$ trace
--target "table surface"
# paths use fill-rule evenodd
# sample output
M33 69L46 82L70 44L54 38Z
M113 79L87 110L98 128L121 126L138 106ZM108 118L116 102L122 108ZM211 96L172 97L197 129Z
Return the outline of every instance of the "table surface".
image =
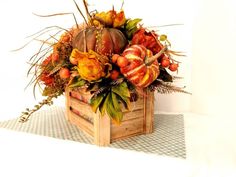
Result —
M3 129L0 129L0 176L6 177L25 176L23 177L52 176L86 176L112 176L134 176L169 176L192 177L197 176L216 177L220 176L227 177L236 177L236 144L235 139L236 131L234 128L235 122L227 121L223 125L221 119L216 118L212 122L212 118L193 114L185 114L185 132L187 156L186 160L182 159L155 155L125 150L102 147L102 148L96 146L70 141L62 140L46 137Z

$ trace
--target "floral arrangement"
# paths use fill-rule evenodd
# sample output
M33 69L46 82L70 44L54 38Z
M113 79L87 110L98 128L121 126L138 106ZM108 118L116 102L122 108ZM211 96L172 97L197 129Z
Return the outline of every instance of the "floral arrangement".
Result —
M156 91L160 93L185 92L182 88L173 85L172 82L176 78L170 74L178 70L179 64L173 57L177 55L181 56L181 53L170 50L170 43L166 35L160 35L156 32L143 27L140 18L131 19L126 17L124 10L116 11L114 8L106 12L99 12L95 11L89 12L88 5L85 0L83 1L87 18L82 12L75 0L74 2L78 10L84 19L84 22L79 24L74 15L75 24L71 29L65 29L57 26L58 32L47 39L42 41L42 45L37 53L32 56L30 60L31 66L28 72L34 74L29 84L34 84L34 88L39 85L43 93L41 94L47 98L31 109L27 109L22 113L20 121L26 122L32 114L44 105L51 105L53 98L56 98L64 93L66 88L77 89L84 88L93 95L89 102L94 112L100 111L103 116L105 113L116 122L121 122L123 115L121 109L122 103L128 110L130 102L138 100L138 95L143 94L143 90L147 89L151 91ZM50 26L33 35L39 36L49 31ZM61 13L46 16L67 15ZM48 42L53 39L56 42ZM49 47L43 49L46 44ZM56 38L59 33L60 38Z

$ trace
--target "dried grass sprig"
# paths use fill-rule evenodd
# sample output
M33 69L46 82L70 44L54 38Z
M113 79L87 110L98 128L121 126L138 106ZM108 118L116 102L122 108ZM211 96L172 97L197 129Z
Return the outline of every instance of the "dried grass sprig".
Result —
M74 13L72 12L69 12L65 13L59 13L44 15L42 15L34 13L33 14L39 17L51 17L55 16L68 15L73 15L74 20L78 28L79 26L77 20Z
M72 12L68 12L66 13L58 13L52 14L44 15L33 13L33 15L40 17L49 17L58 16L65 15L69 15L74 14Z
M88 4L86 0L83 0L83 2L85 9L88 21L89 23L91 19L91 16L88 9Z
M53 99L58 97L61 94L56 93L53 95L49 96L45 99L40 102L36 105L35 105L33 109L26 108L26 109L23 113L22 111L22 116L21 114L19 122L23 123L29 120L29 118L32 114L40 109L45 105L49 105L49 106L53 104L53 100L52 102Z
M154 81L154 83L148 87L151 91L157 91L158 93L165 94L176 93L176 92L180 93L191 94L191 93L184 90L185 87L179 87L172 85L174 84L164 82L164 81L157 79L158 80Z
M151 26L147 26L147 28L156 28L167 27L174 26L178 26L185 25L180 23L176 23L174 24L167 24L163 25Z
M83 18L85 23L86 23L87 26L88 24L87 19L85 17L78 5L75 0L73 0L74 3L77 9Z
M15 52L23 49L28 46L31 42L39 40L37 38L50 31L53 31L51 30L44 31L40 30L40 31L31 35L26 37L27 38L28 38L32 37L34 38L31 38L33 39L31 39L22 46L16 49L11 50L11 52ZM55 28L67 31L68 32L69 32L68 30L58 26L52 26L47 28ZM38 35L36 36L35 35ZM34 37L33 36L35 36L35 37Z
M53 35L49 37L45 40L43 41L36 55L32 58L31 57L29 61L31 61L33 63L38 63L38 61L42 58L38 58L39 53L40 53L43 48L44 44L55 36L61 32L61 30L58 31L58 32ZM29 70L29 72L30 72L33 67L32 66ZM52 44L51 48L53 46Z
M168 53L171 54L178 56L184 56L185 57L187 55L183 54L185 52L180 51L176 51L168 50Z
M100 87L97 91L96 90L93 94L93 98L95 98L100 94L106 92L113 86L115 86L120 84L125 80L122 78L118 78L120 79L115 80L109 83L111 84Z
M32 34L25 37L26 38L30 38L36 35L39 35L40 36L50 31L55 30L52 28L56 28L58 26L48 26L50 27L46 27Z

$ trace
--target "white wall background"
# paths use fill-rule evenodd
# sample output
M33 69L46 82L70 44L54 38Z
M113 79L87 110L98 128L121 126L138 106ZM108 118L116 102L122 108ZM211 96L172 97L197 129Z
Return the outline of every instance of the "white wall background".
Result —
M224 118L233 117L231 115L235 115L235 109L236 89L235 78L236 74L235 70L236 62L235 50L236 32L236 11L235 13L236 2L232 0L219 0L215 1L211 0L198 0L194 7L193 32L192 69L192 92L193 94L191 104L192 111L207 114L223 116Z
M220 97L215 97L219 93L221 94L220 98L231 95L227 86L230 82L232 77L224 81L225 85L215 87L217 83L216 78L223 81L223 77L220 71L223 67L220 64L223 60L229 63L223 69L224 73L231 72L228 68L233 69L232 63L234 56L229 54L226 50L226 46L233 50L233 42L228 37L236 37L233 33L233 20L235 16L230 1L225 9L228 14L224 14L224 18L231 18L224 22L223 18L219 18L218 9L212 11L212 5L210 0L207 1L199 0L192 5L193 1L183 0L176 1L172 0L161 1L149 0L145 0L145 4L134 0L126 0L124 6L126 16L132 18L141 17L145 26L154 26L177 23L184 25L160 28L160 33L166 33L172 43L173 50L180 50L186 52L187 57L177 59L183 62L180 66L179 75L185 78L177 83L181 86L187 86L188 91L193 92L192 96L181 94L161 95L157 94L155 110L158 112L184 112L192 110L197 112L204 113L212 112L215 106L210 103L213 103ZM60 12L77 12L72 0L70 1L63 0L59 1L55 0L45 1L46 0L36 1L24 0L18 1L16 0L0 1L0 20L1 24L0 31L1 37L0 50L1 54L0 58L1 64L0 74L1 78L0 95L1 100L0 119L4 119L17 117L22 110L37 103L40 99L34 100L31 89L23 90L27 83L26 72L29 66L26 63L29 58L37 49L39 43L35 42L21 51L14 53L9 51L20 46L28 41L24 37L37 31L47 26L58 25L67 28L73 25L73 19L71 16L44 18L38 18L31 13L48 14ZM113 3L118 10L123 1L111 0L113 1L100 0L99 2L94 0L89 0L90 4L99 10L109 10ZM64 104L62 99L57 100L56 104ZM214 14L218 15L217 20L211 21L212 16L215 20ZM214 3L219 9L221 7L220 3ZM213 34L216 34L219 39L216 41ZM224 40L222 44L217 41ZM226 9L231 7L231 12ZM219 53L222 49L225 53ZM227 61L223 58L227 55ZM210 81L211 77L215 80ZM218 24L219 21L224 24ZM217 52L214 48L217 47ZM80 1L77 2L82 5ZM232 34L232 36L227 35Z

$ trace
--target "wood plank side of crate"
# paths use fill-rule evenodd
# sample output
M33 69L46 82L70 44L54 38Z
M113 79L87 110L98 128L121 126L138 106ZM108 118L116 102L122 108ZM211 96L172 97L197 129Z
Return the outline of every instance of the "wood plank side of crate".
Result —
M89 119L94 119L92 118L96 116L96 113L93 112L90 105L74 98L72 97L68 98L70 99L70 107L77 112L80 112L80 116L83 116L84 118L87 117Z
M106 115L102 117L100 113L98 112L94 118L94 143L99 146L108 146L111 142L111 123L110 118Z
M126 112L124 112L124 114L122 122L130 120L137 118L137 115L143 116L144 114L144 109L135 109L137 110L133 110Z
M70 122L78 127L85 133L92 137L94 137L94 128L93 124L82 117L81 117L78 115L72 112L71 113Z
M154 124L154 93L147 90L145 90L145 95L147 96L144 96L144 134L148 134L153 133L154 127L153 128Z
M112 141L119 140L117 139L122 139L139 134L142 134L143 132L143 118L142 114L141 117L136 117L138 116L137 114L135 118L125 121L121 121L123 122L119 125L115 124L112 124L111 134L112 136Z
M111 128L112 141L116 141L118 140L127 138L133 136L144 134L144 122L146 119L144 118L145 114L144 115L145 111L144 112L145 107L144 102L147 97L145 97L145 92L143 96L139 96L139 99L135 102L131 102L130 109L130 111L127 111L124 107L122 108L123 114L124 114L123 119L120 125L113 124Z
M66 88L65 92L65 96L66 100L65 98L66 113L66 118L69 122L71 117L70 102L70 95L69 88Z
M83 112L87 112L92 113L89 115L93 117L94 113L88 109L91 109L90 106L85 103L82 102L71 97L70 89L66 89L65 93L66 97L66 114L67 120L71 122L71 123L75 125L79 128L85 133L92 137L94 137L94 126L92 122L88 120L84 117L80 115L76 114L77 110L80 110L82 108ZM72 110L74 109L75 111Z

